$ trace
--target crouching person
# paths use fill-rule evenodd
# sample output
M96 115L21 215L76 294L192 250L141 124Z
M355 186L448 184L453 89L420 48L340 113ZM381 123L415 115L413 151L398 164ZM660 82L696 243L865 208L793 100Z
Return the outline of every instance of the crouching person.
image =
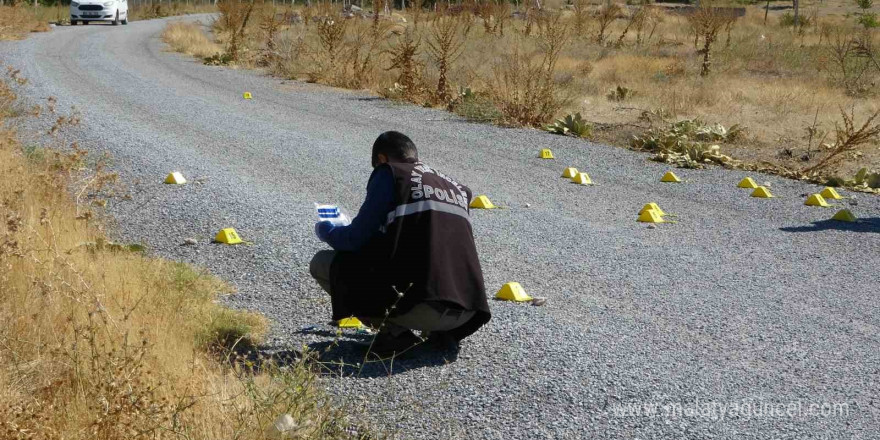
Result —
M468 208L472 195L469 189L419 161L416 147L408 137L398 132L389 131L382 134L375 141L372 152L373 171L368 182L365 201L349 226L335 226L328 222L318 222L315 227L316 235L334 249L317 252L310 265L310 272L324 290L330 294L333 320L355 316L367 324L380 329L371 350L383 357L402 352L423 341L411 331L418 330L431 342L456 345L491 319L481 269L475 246Z

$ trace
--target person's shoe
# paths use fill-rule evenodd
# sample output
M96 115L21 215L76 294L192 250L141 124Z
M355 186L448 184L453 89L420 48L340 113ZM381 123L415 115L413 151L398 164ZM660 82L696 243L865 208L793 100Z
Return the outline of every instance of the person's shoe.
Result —
M457 351L459 348L459 341L449 334L449 332L439 331L429 332L426 342L427 345L436 350L445 351Z
M368 353L384 358L399 356L409 350L424 342L422 339L417 336L411 330L406 331L394 337L390 332L379 333L373 341Z

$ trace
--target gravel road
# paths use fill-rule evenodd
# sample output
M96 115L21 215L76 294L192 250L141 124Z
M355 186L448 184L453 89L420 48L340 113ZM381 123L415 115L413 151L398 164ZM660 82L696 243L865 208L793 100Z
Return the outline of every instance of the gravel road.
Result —
M880 422L880 197L857 194L857 207L839 200L862 220L852 224L826 221L835 210L803 206L804 194L819 191L817 186L756 174L758 182L770 182L775 199L752 198L735 184L747 173L718 169L676 171L686 184L659 183L667 167L637 153L524 129L505 129L466 122L444 112L387 102L366 95L271 78L259 73L203 65L188 57L166 52L159 36L168 19L113 26L61 27L20 42L0 44L2 62L20 69L29 82L20 92L35 103L57 96L59 112L80 111L83 124L70 132L87 150L112 154L114 167L131 186L132 201L116 200L109 206L124 240L146 243L154 254L207 267L237 287L230 304L262 312L274 322L269 349L329 348L326 358L358 363L352 343L365 336L348 333L333 346L334 332L324 324L329 317L329 301L307 274L310 257L323 246L313 235L313 201L338 202L356 213L370 172L370 144L381 131L395 129L412 136L424 160L506 208L472 213L476 237L490 295L507 281L519 281L530 294L550 298L544 307L492 301L493 321L464 343L457 356L430 353L384 365L334 368L324 382L338 400L364 410L363 419L403 438L557 439L877 439ZM635 221L640 207L654 201L678 220L653 229ZM226 246L208 243L221 227L234 227L250 245ZM588 171L596 186L578 186L559 177L565 165ZM182 187L161 184L169 171L181 171L192 183ZM557 160L536 159L539 148L552 148ZM27 124L45 129L50 122L46 116ZM196 246L181 246L187 237L200 240ZM254 100L242 100L243 91L251 91Z

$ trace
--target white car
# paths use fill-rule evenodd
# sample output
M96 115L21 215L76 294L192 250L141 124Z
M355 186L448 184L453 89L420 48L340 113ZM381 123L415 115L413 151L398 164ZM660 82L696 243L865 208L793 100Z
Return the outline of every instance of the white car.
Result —
M121 24L128 25L128 5L127 0L75 0L70 2L70 15L71 25L76 25L79 23L87 24L94 21L112 22L113 25Z

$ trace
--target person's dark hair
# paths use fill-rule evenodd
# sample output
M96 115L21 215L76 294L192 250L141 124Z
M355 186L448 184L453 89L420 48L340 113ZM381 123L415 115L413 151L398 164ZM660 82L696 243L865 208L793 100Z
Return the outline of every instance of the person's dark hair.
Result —
M404 134L394 131L388 131L383 133L375 140L372 150L372 163L373 167L378 166L378 154L384 154L391 162L403 162L418 159L418 152L416 147L412 140Z

